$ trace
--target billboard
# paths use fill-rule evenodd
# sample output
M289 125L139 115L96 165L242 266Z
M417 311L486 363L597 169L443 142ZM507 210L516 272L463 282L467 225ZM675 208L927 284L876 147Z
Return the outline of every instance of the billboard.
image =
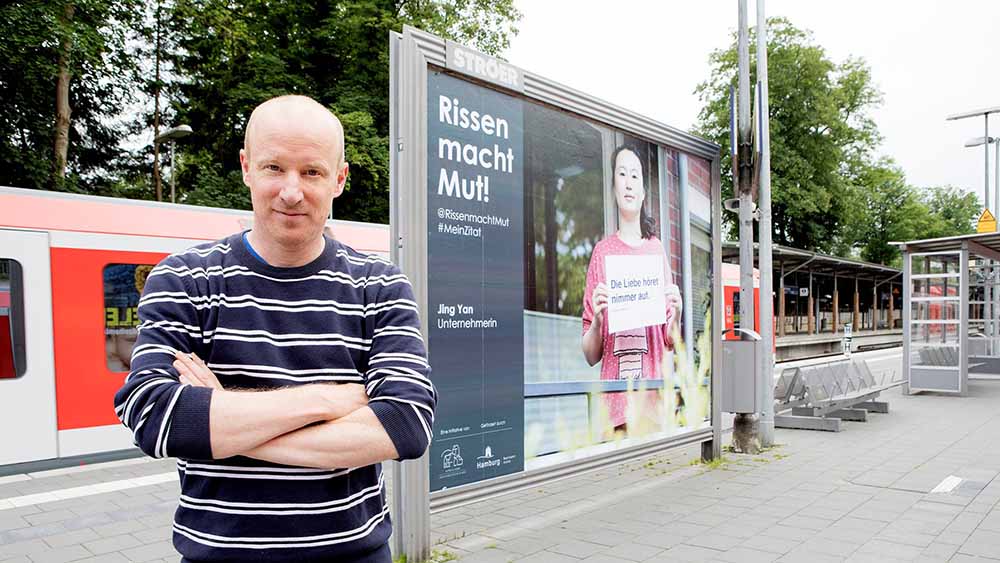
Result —
M712 376L721 310L712 297L719 283L719 224L718 146L548 82L501 61L412 29L405 34L418 38L399 59L410 65L394 74L395 133L400 152L393 181L393 230L402 247L397 257L414 284L426 330L428 352L439 397L428 464L430 491L441 491L529 471L538 471L690 437L695 441L718 440L717 409L713 409ZM416 133L420 142L406 145L407 133Z

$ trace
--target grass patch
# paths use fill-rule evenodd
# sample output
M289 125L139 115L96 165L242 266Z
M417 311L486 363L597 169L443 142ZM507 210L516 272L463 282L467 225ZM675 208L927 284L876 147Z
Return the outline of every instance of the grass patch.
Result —
M458 556L453 552L446 550L433 550L429 559L427 559L425 563L444 563L458 560Z
M458 555L451 551L434 549L429 558L422 563L445 563L458 560ZM407 563L408 559L406 555L402 555L393 559L393 563Z
M724 469L726 465L733 463L733 460L725 456L721 456L709 462L704 461L700 458L693 458L689 464L691 466L702 466L709 470Z

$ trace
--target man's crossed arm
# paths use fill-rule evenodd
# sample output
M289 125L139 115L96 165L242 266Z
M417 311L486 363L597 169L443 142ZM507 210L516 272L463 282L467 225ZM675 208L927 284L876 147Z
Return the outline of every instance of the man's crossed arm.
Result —
M288 465L323 468L342 467L358 467L399 457L393 442L368 404L365 388L359 384L313 384L262 392L225 390L215 375L197 355L178 352L173 365L182 384L213 389L209 415L212 458L223 458L239 455Z
M150 272L138 309L140 333L132 354L131 371L115 397L115 412L147 456L204 460L241 455L283 464L318 468L357 467L389 459L414 459L422 456L430 441L437 394L429 378L430 372L410 283L394 266L377 261L364 278L376 280L366 298L378 312L364 318L366 333L372 335L362 375L365 387L355 384L309 384L262 392L224 390L208 367L190 354L210 351L211 333L202 326L202 302L212 289L197 286L194 269L178 256L170 256Z

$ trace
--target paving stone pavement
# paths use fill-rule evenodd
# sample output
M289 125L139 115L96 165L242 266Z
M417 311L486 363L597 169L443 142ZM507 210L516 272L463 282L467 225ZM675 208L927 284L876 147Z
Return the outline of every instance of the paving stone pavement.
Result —
M724 561L735 562L1000 561L1000 381L971 381L969 397L902 395L897 389L883 395L891 404L891 413L870 415L867 423L848 422L841 433L777 430L779 446L758 456L725 455L723 462L709 466L696 464L696 448L686 448L431 515L436 559L475 562L605 562ZM99 562L179 560L170 542L170 525L178 494L176 481L5 508L3 499L51 493L54 498L63 490L146 477L175 471L173 460L130 460L81 469L59 470L24 476L0 477L0 561L35 562L90 561ZM949 493L930 492L951 474L963 480Z
M470 563L583 561L589 563L648 561L809 562L1000 561L1000 404L1000 381L971 381L969 397L921 395L904 397L898 389L882 394L890 403L890 413L869 415L869 422L848 422L840 434L778 429L775 437L780 446L757 456L726 454L723 462L714 466L695 465L697 450L690 448L569 479L551 485L432 515L437 554ZM930 492L950 474L963 479L950 493Z

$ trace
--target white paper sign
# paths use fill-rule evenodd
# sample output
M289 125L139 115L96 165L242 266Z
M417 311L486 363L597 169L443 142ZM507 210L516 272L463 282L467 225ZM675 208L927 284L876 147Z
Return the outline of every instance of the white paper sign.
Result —
M666 310L664 268L664 260L662 256L650 255L612 255L605 257L605 277L609 291L608 320L610 333L637 328L664 324L666 320Z

